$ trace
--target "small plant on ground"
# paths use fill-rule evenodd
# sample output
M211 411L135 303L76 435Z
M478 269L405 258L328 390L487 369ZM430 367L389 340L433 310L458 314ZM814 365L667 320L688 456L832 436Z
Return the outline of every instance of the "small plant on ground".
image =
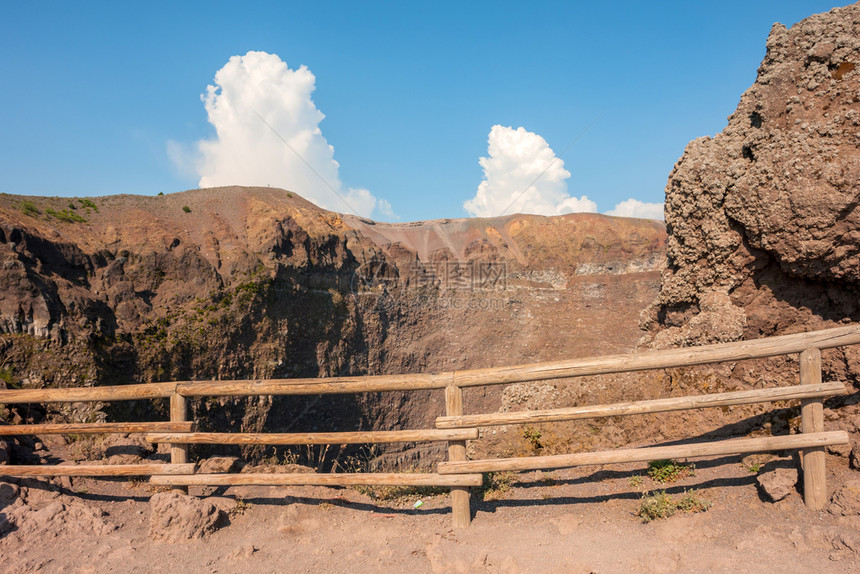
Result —
M481 497L484 501L499 500L507 496L516 480L516 476L513 472L507 471L502 472L491 472L483 474L483 483L481 489Z
M760 471L761 467L759 463L753 463L755 464L751 464L748 468L748 471L751 473L756 474Z
M191 208L189 206L185 205L182 208L182 209L185 213L189 213L191 212Z
M668 460L664 459L652 461L648 463L648 474L651 479L661 484L670 483L689 476L695 476L695 465L688 463L680 463L674 460Z
M66 436L69 447L69 452L72 458L77 461L85 460L86 461L92 461L104 458L106 448L104 438L98 435L82 434L70 434Z
M540 440L543 434L538 430L530 426L526 426L523 430L523 437L528 440L534 450L538 450L544 448Z
M633 475L628 478L628 483L631 487L636 488L640 487L643 483L643 477L640 475Z
M638 510L636 514L646 523L654 520L667 518L679 511L684 512L703 512L707 510L711 507L711 503L698 497L697 491L690 491L685 493L680 499L676 500L669 496L664 490L655 494L648 493L644 493Z
M237 497L235 501L235 506L229 511L230 517L235 516L243 514L246 510L250 508L250 504L241 498Z
M677 509L683 512L691 512L695 513L707 511L712 505L712 503L700 498L697 490L692 490L686 493L676 502Z

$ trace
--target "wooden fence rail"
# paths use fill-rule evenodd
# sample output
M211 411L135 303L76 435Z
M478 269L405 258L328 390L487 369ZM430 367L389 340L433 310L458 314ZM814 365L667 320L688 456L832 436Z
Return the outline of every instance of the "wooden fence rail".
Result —
M798 353L810 348L823 349L860 344L860 324L843 327L754 340L686 348L538 363L514 366L440 373L320 378L316 379L276 379L216 381L183 381L114 386L54 389L22 389L0 390L0 404L53 403L100 401L104 402L172 397L175 393L185 397L331 394L440 389L453 385L460 387L480 386L679 367L759 358Z
M0 474L11 476L114 476L151 475L151 484L183 488L194 485L304 484L309 485L429 485L450 487L454 527L468 527L471 518L469 488L481 485L481 472L567 467L572 466L795 449L801 450L804 478L804 500L810 508L822 508L827 501L824 446L847 443L846 432L824 432L822 398L846 393L842 383L821 383L821 349L860 344L860 324L837 328L734 343L484 369L438 373L309 379L267 379L244 381L181 381L84 388L0 390L0 404L103 402L170 398L170 422L6 425L0 426L0 435L144 432L150 442L171 444L171 464L107 465L16 465L0 467ZM801 434L710 442L513 459L467 460L466 441L479 438L478 427L632 415L788 400L802 400ZM463 387L518 383L582 376L679 367L760 358L800 352L800 385L623 403L504 413L464 414ZM315 433L197 433L189 417L188 400L196 397L221 396L296 395L423 390L445 389L445 413L436 419L436 429ZM448 461L438 464L438 473L195 474L195 464L187 462L189 444L329 444L448 441Z

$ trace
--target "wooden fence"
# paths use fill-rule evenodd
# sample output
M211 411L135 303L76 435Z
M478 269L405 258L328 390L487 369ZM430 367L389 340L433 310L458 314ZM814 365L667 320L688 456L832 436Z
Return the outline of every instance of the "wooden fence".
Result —
M150 475L151 484L184 487L192 485L426 485L450 487L454 527L467 527L470 521L469 487L481 486L483 472L503 470L524 470L764 452L794 449L801 450L805 504L820 510L827 501L824 446L849 443L845 431L824 432L822 399L847 392L841 383L821 383L821 349L860 343L860 325L733 343L485 369L432 374L235 381L181 381L115 386L56 389L17 389L0 391L0 404L111 401L170 398L170 422L0 425L0 435L144 432L149 442L171 444L170 464L104 465L0 465L0 476L117 476ZM632 415L789 400L801 400L801 435L733 439L690 444L503 459L467 460L466 441L478 439L480 427ZM800 385L613 404L501 413L464 414L462 388L697 365L768 357L800 353ZM295 395L422 390L445 389L445 414L436 419L436 429L388 431L289 433L200 433L188 418L188 398L218 396ZM414 442L447 441L449 461L440 463L436 473L198 474L194 463L188 463L188 444L282 445Z

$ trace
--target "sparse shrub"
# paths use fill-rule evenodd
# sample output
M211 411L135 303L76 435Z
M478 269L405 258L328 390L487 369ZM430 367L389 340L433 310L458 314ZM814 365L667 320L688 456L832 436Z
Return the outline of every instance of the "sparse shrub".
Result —
M664 490L651 496L648 492L643 495L637 515L646 523L656 519L667 518L675 513L676 507L671 498Z
M692 490L686 493L676 503L678 510L685 512L692 512L694 513L707 511L712 505L711 502L702 499L698 497L698 491Z
M636 488L640 487L642 485L643 481L643 477L640 475L634 475L628 478L628 483L631 487Z
M653 520L667 518L678 511L685 512L703 512L707 510L711 507L711 503L698 497L697 491L686 492L678 501L673 499L664 491L655 494L645 493L642 498L639 509L636 514L646 523Z
M679 463L674 460L664 460L652 461L648 463L648 474L654 481L662 484L674 482L682 478L689 476L695 476L695 465L686 463Z
M22 201L18 206L19 210L25 215L29 216L34 217L41 215L41 211L31 202L27 201Z
M483 483L481 489L481 496L484 501L499 500L505 498L516 480L516 475L510 471L502 472L491 472L483 474Z
M0 367L0 380L8 386L14 385L16 381L15 380L14 373L12 367L8 366Z
M87 220L81 216L66 209L64 209L58 212L52 209L48 208L45 211L47 215L61 221L72 223L85 223Z
M749 473L756 474L759 472L761 467L759 463L755 463L751 465L748 468Z
M74 460L81 461L79 460L89 461L98 460L104 458L106 449L104 437L98 435L80 434L70 434L66 436L70 444L69 448L69 452Z
M160 192L156 195L158 196L162 196L165 194L162 192Z
M230 509L229 513L231 517L243 514L252 505L238 496L235 500L235 504L233 508Z
M95 203L90 200L86 199L80 199L78 200L81 204L83 208L84 207L88 209L88 210L91 209L96 212L99 212L99 209Z
M551 473L546 473L541 476L540 481L543 485L548 486L557 486L560 482L555 476L555 475Z
M189 206L185 205L182 208L182 209L185 213L189 213L191 212L191 208Z
M523 437L529 441L531 445L534 450L538 450L544 448L540 440L542 436L541 432L533 427L527 425L523 430Z

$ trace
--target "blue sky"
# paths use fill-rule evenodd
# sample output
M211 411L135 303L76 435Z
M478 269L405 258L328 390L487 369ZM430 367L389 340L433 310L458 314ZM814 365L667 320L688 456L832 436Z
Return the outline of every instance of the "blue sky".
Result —
M790 24L838 5L828 1L772 1L563 3L453 2L414 3L290 2L253 3L7 2L0 7L0 76L0 192L33 195L90 196L123 193L155 195L196 188L202 176L192 168L197 142L217 137L200 97L231 57L259 51L277 55L292 71L304 64L315 77L313 104L326 116L318 125L337 162L328 183L344 195L360 189L391 205L375 204L374 217L405 221L470 215L463 203L473 199L483 179L504 179L510 156L486 176L478 158L489 157L488 137L493 126L524 128L539 159L566 151L555 185L574 198L585 196L603 213L627 198L661 204L668 174L689 140L721 131L743 92L753 83L772 23ZM167 152L171 144L186 153L184 165ZM334 197L325 206L340 211L350 211ZM515 210L529 211L527 202Z

